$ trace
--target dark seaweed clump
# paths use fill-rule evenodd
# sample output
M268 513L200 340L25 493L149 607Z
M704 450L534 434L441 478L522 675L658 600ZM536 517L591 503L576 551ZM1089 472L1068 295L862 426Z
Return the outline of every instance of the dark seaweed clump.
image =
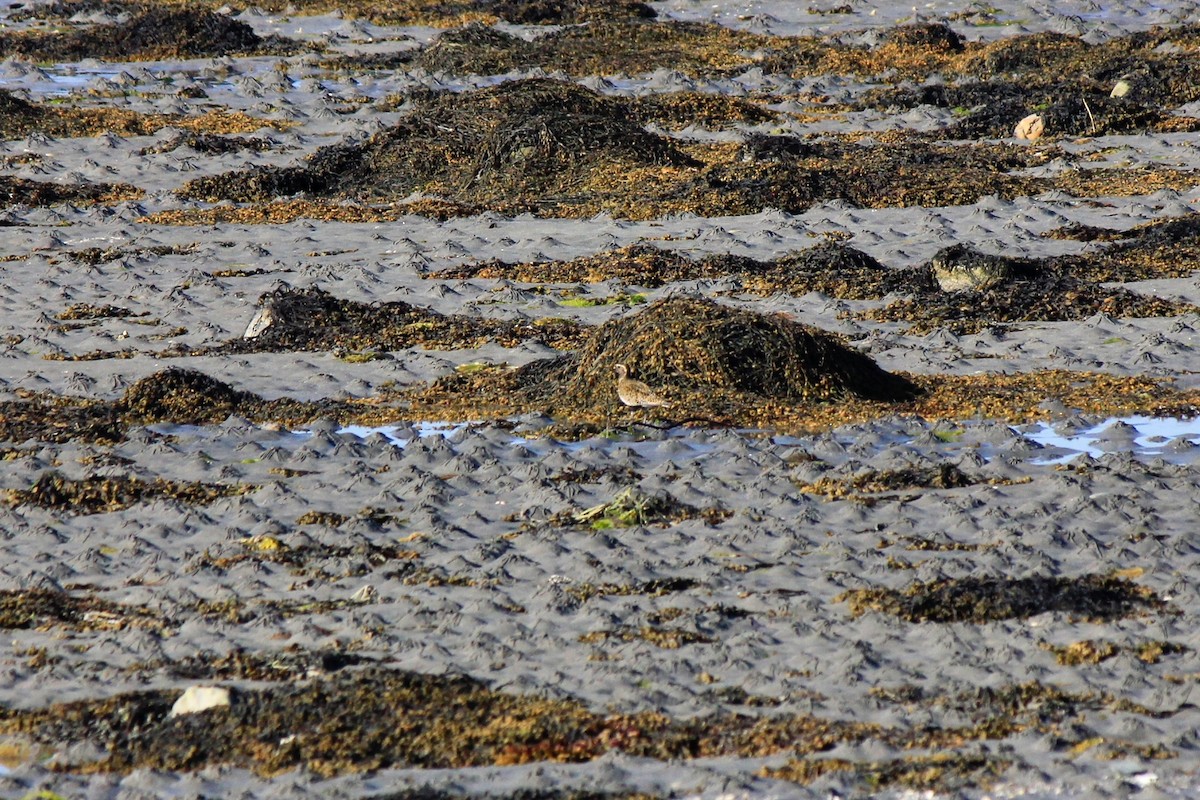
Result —
M115 406L115 410L128 423L172 422L178 424L206 424L220 422L234 414L253 419L312 418L321 410L317 405L283 398L269 401L254 393L235 389L231 386L194 369L170 368L142 379L130 386Z
M46 206L69 202L97 202L133 198L140 194L139 190L126 184L88 183L63 183L39 181L9 176L0 176L0 206L10 206L20 204L32 206Z
M1044 118L1047 132L1056 136L1072 136L1128 134L1152 131L1174 131L1195 130L1200 121L1174 115L1156 105L1149 105L1130 99L1109 97L1112 86L1107 84L1086 91L1075 85L1057 85L1033 91L1023 82L994 79L983 82L972 82L955 85L932 85L913 88L890 88L868 92L855 106L879 108L911 108L923 105L959 110L966 116L938 133L940 138L957 139L1005 138L1012 137L1015 123L1035 109Z
M481 278L505 279L531 283L596 283L615 279L642 287L653 288L680 281L731 278L738 280L743 289L763 294L783 292L799 295L815 291L837 298L878 299L892 291L903 291L912 277L901 270L890 270L868 254L842 242L826 241L806 250L769 261L728 254L707 254L695 258L683 253L640 244L566 261L510 263L496 260L460 265L424 276L443 280Z
M171 368L136 381L116 403L39 393L26 399L0 401L0 441L21 442L32 440L47 442L83 441L90 442L121 442L130 426L167 422L179 424L214 424L236 415L250 419L298 424L322 416L338 417L350 413L345 405L336 401L304 402L284 398L267 400L251 392L241 391L194 369Z
M1145 265L1163 245L1163 231L1151 230L1147 240L1107 252L1043 259L1027 259L983 253L968 245L958 244L942 249L925 265L897 272L896 281L904 286L909 297L862 313L862 317L882 321L904 321L912 324L911 331L919 333L944 328L956 334L971 334L998 323L1081 320L1100 313L1116 317L1172 317L1195 309L1183 302L1100 285L1101 281L1128 280L1140 277L1162 277L1178 267L1178 256L1159 253L1157 260L1168 265L1166 273ZM939 269L947 267L986 269L997 280L975 291L943 291L935 276ZM1196 228L1194 220L1171 229L1180 236L1180 255L1189 232L1194 240Z
M261 38L249 26L220 13L195 9L171 9L147 6L125 22L48 32L0 32L0 57L17 55L41 61L78 61L86 57L122 61L139 58L192 58L205 56L263 54L284 54L299 49L295 42L278 37Z
M365 18L380 24L429 24L475 16L493 16L513 24L547 24L570 25L609 19L650 19L656 16L652 8L638 0L393 0L383 3L366 0L256 0L252 3L238 2L226 4L214 0L207 4L213 7L228 5L236 11L251 7L278 14L301 15L336 11L350 18ZM35 5L10 15L13 20L36 19L65 19L80 13L104 11L110 14L139 14L156 8L157 3L134 0L56 0ZM203 0L194 5L204 5Z
M665 138L645 131L618 101L604 98L580 86L547 79L528 79L463 94L437 94L416 103L416 108L394 127L373 136L363 144L335 145L318 151L304 167L264 168L191 181L180 191L186 197L215 200L264 201L303 192L309 195L384 200L402 199L419 189L474 202L514 203L534 198L548 202L578 190L596 167L619 163L628 167L694 163Z
M179 483L160 478L148 481L132 476L89 476L78 480L69 478L56 471L42 473L31 488L8 490L5 500L10 507L33 506L76 514L93 514L111 512L156 499L169 499L188 504L205 505L219 498L240 493L240 488L200 483Z
M398 301L366 303L335 297L318 288L297 289L282 287L260 297L259 304L269 313L271 322L260 334L248 339L235 339L217 349L223 352L242 352L304 350L390 351L419 346L443 349L478 347L489 341L497 341L507 347L532 339L554 347L575 347L584 330L580 325L566 320L524 321L505 321L465 315L444 315L430 309Z
M1112 576L1087 575L1075 578L1037 576L1023 579L995 578L967 578L917 583L902 591L886 589L856 590L845 593L838 598L847 602L855 616L871 611L889 613L907 621L945 623L967 622L979 624L1009 619L1021 619L1047 612L1060 612L1093 620L1109 620L1132 615L1143 610L1160 610L1166 605L1153 591L1125 579Z
M910 399L919 393L908 380L881 370L870 358L850 349L830 334L779 315L768 315L731 307L707 299L671 298L659 301L635 316L611 321L599 327L578 355L563 359L574 367L563 389L588 396L604 385L606 394L614 391L610 377L616 363L623 363L649 384L695 390L724 389L771 398L798 400L829 400L849 395L865 399L892 401Z
M99 612L108 613L118 613L122 607L93 597L83 598L72 596L64 592L42 589L23 590L0 590L0 628L5 630L34 628L50 624L78 625L84 622L86 614Z

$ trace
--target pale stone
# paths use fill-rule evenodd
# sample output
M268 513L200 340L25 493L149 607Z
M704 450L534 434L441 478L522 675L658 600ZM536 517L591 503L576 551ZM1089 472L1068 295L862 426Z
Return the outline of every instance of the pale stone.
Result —
M1015 137L1019 139L1031 141L1038 139L1044 133L1045 127L1045 123L1043 117L1038 114L1031 114L1020 121L1017 125L1014 132Z
M1114 86L1110 94L1110 98L1123 98L1127 96L1132 92L1133 88L1132 84L1128 80L1120 79Z
M231 706L231 694L228 688L208 686L194 686L188 688L175 702L170 712L170 716L174 717L203 711L214 708Z

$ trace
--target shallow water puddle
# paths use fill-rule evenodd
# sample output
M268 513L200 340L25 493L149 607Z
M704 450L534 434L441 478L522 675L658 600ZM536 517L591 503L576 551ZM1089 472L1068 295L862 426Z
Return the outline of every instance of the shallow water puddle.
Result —
M562 448L569 452L577 451L599 443L629 448L642 457L652 459L663 456L663 445L667 442L673 443L668 454L675 461L691 459L710 453L717 449L714 445L688 441L694 432L692 429L680 428L668 432L664 438L635 441L616 440L594 437L573 442L565 442L553 439L539 438L530 439L515 434L507 444L511 446L521 446L538 453L546 454L555 448ZM413 439L439 435L445 438L450 438L472 425L484 424L479 422L444 423L438 422L421 422L407 425L365 426L350 425L337 429L338 434L349 433L364 439L375 434L383 435L400 448L406 447ZM304 430L295 434L308 434Z
M915 434L911 428L878 438L875 446L910 445L951 459L969 448L988 462L1003 455L1016 456L1036 465L1064 464L1084 454L1096 459L1107 454L1129 453L1132 457L1145 460L1160 458L1171 463L1186 464L1200 460L1200 419L1157 418L1138 415L1104 419L1081 428L1068 421L1008 426L1020 439L1003 448L992 442L982 443L970 433L974 423L964 423L952 434L940 435L930 429ZM667 459L679 463L705 457L719 449L719 445L698 439L696 429L681 428L641 441L594 437L572 442L539 437L527 438L515 432L506 443L511 447L521 447L543 455L559 449L569 452L609 446L631 450L652 464ZM473 426L487 425L479 421L422 422L376 426L348 425L333 430L334 435L348 434L363 440L379 435L401 450L415 440L438 436L453 440ZM835 446L843 451L841 458L851 457L850 449L856 445L860 432L835 430L821 437L781 435L772 436L760 430L738 432L753 439L768 436L775 445L820 450L822 438L832 439ZM277 446L302 445L314 435L310 429L280 431ZM202 426L152 425L150 429L162 434L210 435ZM836 454L822 453L822 458L835 462L841 460Z
M423 438L438 435L448 438L465 429L473 423L469 422L453 423L431 422L418 422L410 425L367 426L351 425L339 428L335 433L342 434L351 434L364 439L376 434L382 435L402 449L415 438ZM311 432L302 430L294 432L298 435L311 436Z
M74 90L84 89L97 79L114 80L120 75L121 71L110 67L98 68L91 68L74 64L67 65L58 64L51 66L41 67L39 71L42 77L46 79L53 88L48 88L44 93L48 96L62 96L70 94Z
M1064 463L1082 454L1097 457L1110 453L1128 453L1137 458L1159 458L1178 463L1190 462L1196 459L1200 437L1200 419L1158 418L1137 415L1105 419L1089 427L1074 431L1066 430L1061 426L1040 423L1013 429L1026 438L1053 451L1044 458L1033 459L1033 463Z

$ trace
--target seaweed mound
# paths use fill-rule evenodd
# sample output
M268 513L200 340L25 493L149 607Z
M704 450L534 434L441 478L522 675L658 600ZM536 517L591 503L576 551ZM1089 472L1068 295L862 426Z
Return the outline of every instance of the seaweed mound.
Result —
M422 49L413 64L432 72L444 72L454 74L498 74L536 60L537 49L531 43L495 28L477 23L449 30L439 35L435 41Z
M1018 83L989 82L950 90L951 107L972 106L987 97L971 115L949 127L945 134L952 138L1003 138L1012 136L1014 122L1028 113L1032 105L1036 105L1050 135L1068 136L1130 134L1152 131L1195 131L1200 125L1194 118L1177 116L1163 109L1107 96L1107 86L1086 93L1076 86L1065 84L1047 87L1041 99L1031 102L1035 95Z
M236 389L230 385L194 369L172 367L146 377L133 384L111 408L125 425L165 422L180 424L216 424L236 415L254 420L270 420L288 425L301 424L322 415L337 418L344 416L348 410L344 403L328 400L307 402L284 397L268 400L253 392Z
M490 12L512 24L555 24L566 25L614 19L653 19L658 15L649 5L638 0L542 0L501 0L488 8Z
M901 270L890 270L868 254L841 242L827 241L798 253L767 262L731 254L709 254L696 259L680 252L639 244L565 261L541 261L512 264L497 260L455 266L423 277L446 280L480 278L505 279L534 283L600 282L613 279L650 288L685 280L734 278L740 281L743 289L765 295L781 292L800 294L817 291L839 298L878 299L890 292L905 289L910 276Z
M118 410L129 417L150 421L169 421L185 424L194 424L222 420L235 413L244 413L243 407L262 405L262 398L252 393L236 390L229 385L194 369L170 368L139 380L128 388L117 405Z
M231 352L348 350L368 359L357 351L398 350L418 346L434 349L474 348L495 340L505 346L515 346L524 340L535 340L551 346L575 346L581 326L564 320L537 322L498 320L469 315L448 315L400 301L365 303L333 296L318 287L300 289L284 286L263 295L258 302L267 314L256 316L259 329L207 352Z
M22 204L33 206L46 206L66 202L115 202L140 196L140 190L127 184L91 183L63 183L39 181L9 176L0 176L0 207Z
M932 50L936 52L953 53L961 52L964 48L962 38L947 25L940 23L918 23L898 26L887 33L884 39L887 43L905 47L914 47Z
M1107 288L1100 282L1130 280L1172 274L1195 247L1187 241L1185 224L1163 228L1165 235L1181 237L1164 246L1162 234L1148 241L1121 243L1108 251L1073 255L1055 259L1031 259L985 254L962 242L939 250L927 264L894 272L893 286L903 287L910 296L883 307L860 312L864 318L882 321L912 322L911 333L925 333L942 326L957 334L974 333L998 323L1081 320L1100 312L1115 317L1167 317L1193 312L1195 307L1179 300L1139 293L1120 287Z
M5 501L10 507L35 506L72 514L95 514L112 512L154 499L167 498L184 503L205 505L221 497L237 493L235 489L214 484L194 483L179 483L160 478L149 481L132 476L91 475L78 480L69 478L56 471L47 471L38 478L29 490L9 489Z
M665 138L644 130L622 102L608 99L574 83L535 78L459 94L441 93L414 101L414 109L397 124L362 143L336 145L319 150L304 167L264 168L191 181L180 194L197 199L254 202L302 192L317 196L398 201L417 191L435 194L453 199L504 206L514 210L536 208L540 203L561 202L578 192L601 171L620 166L687 165L695 163Z
M446 280L479 278L515 280L532 283L563 283L582 282L595 283L615 279L649 288L656 288L671 282L701 278L715 278L764 268L762 263L747 257L725 254L706 255L698 261L682 253L643 244L635 244L621 248L565 261L509 263L494 259L479 263L458 265L423 277Z
M533 364L525 368L532 376L542 371L558 391L591 403L611 403L615 395L614 365L626 363L631 374L653 387L669 387L674 394L724 392L784 401L824 401L847 397L884 401L899 401L913 398L921 391L905 378L884 371L872 359L853 350L828 333L781 316L756 313L697 298L667 298L632 316L613 320L599 327L578 354L558 360L555 370Z
M147 7L126 21L61 32L11 33L0 34L0 56L20 55L46 61L76 61L85 58L111 59L197 57L262 52L268 45L277 52L286 41L289 50L295 44L276 37L265 39L258 36L249 25L222 14L204 10Z
M35 116L38 112L37 107L30 103L16 96L10 91L6 89L0 89L0 114L6 120L11 116L16 115L22 117L30 117Z
M1066 613L1090 620L1111 620L1165 607L1165 602L1150 589L1119 577L1093 574L1073 578L1036 576L1021 579L982 577L942 580L913 584L903 591L886 589L852 590L836 598L849 603L852 615L858 616L869 611L889 613L911 622L958 623L964 622L978 624L1010 619L1022 619L1048 612Z

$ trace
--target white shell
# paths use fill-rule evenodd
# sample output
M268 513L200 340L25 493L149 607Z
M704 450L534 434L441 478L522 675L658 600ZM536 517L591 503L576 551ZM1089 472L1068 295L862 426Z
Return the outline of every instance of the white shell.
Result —
M1133 87L1127 80L1121 79L1114 86L1110 94L1110 98L1122 98L1128 96L1132 91Z
M377 602L379 598L379 592L370 584L366 584L356 591L350 598L351 602L362 604L367 604Z
M218 707L228 707L231 703L231 695L229 690L223 687L201 686L194 686L188 688L177 700L172 707L169 715L172 717L199 712Z
M1019 139L1032 141L1037 139L1043 134L1045 127L1044 118L1038 114L1031 114L1020 121L1017 125L1014 132L1015 137Z

